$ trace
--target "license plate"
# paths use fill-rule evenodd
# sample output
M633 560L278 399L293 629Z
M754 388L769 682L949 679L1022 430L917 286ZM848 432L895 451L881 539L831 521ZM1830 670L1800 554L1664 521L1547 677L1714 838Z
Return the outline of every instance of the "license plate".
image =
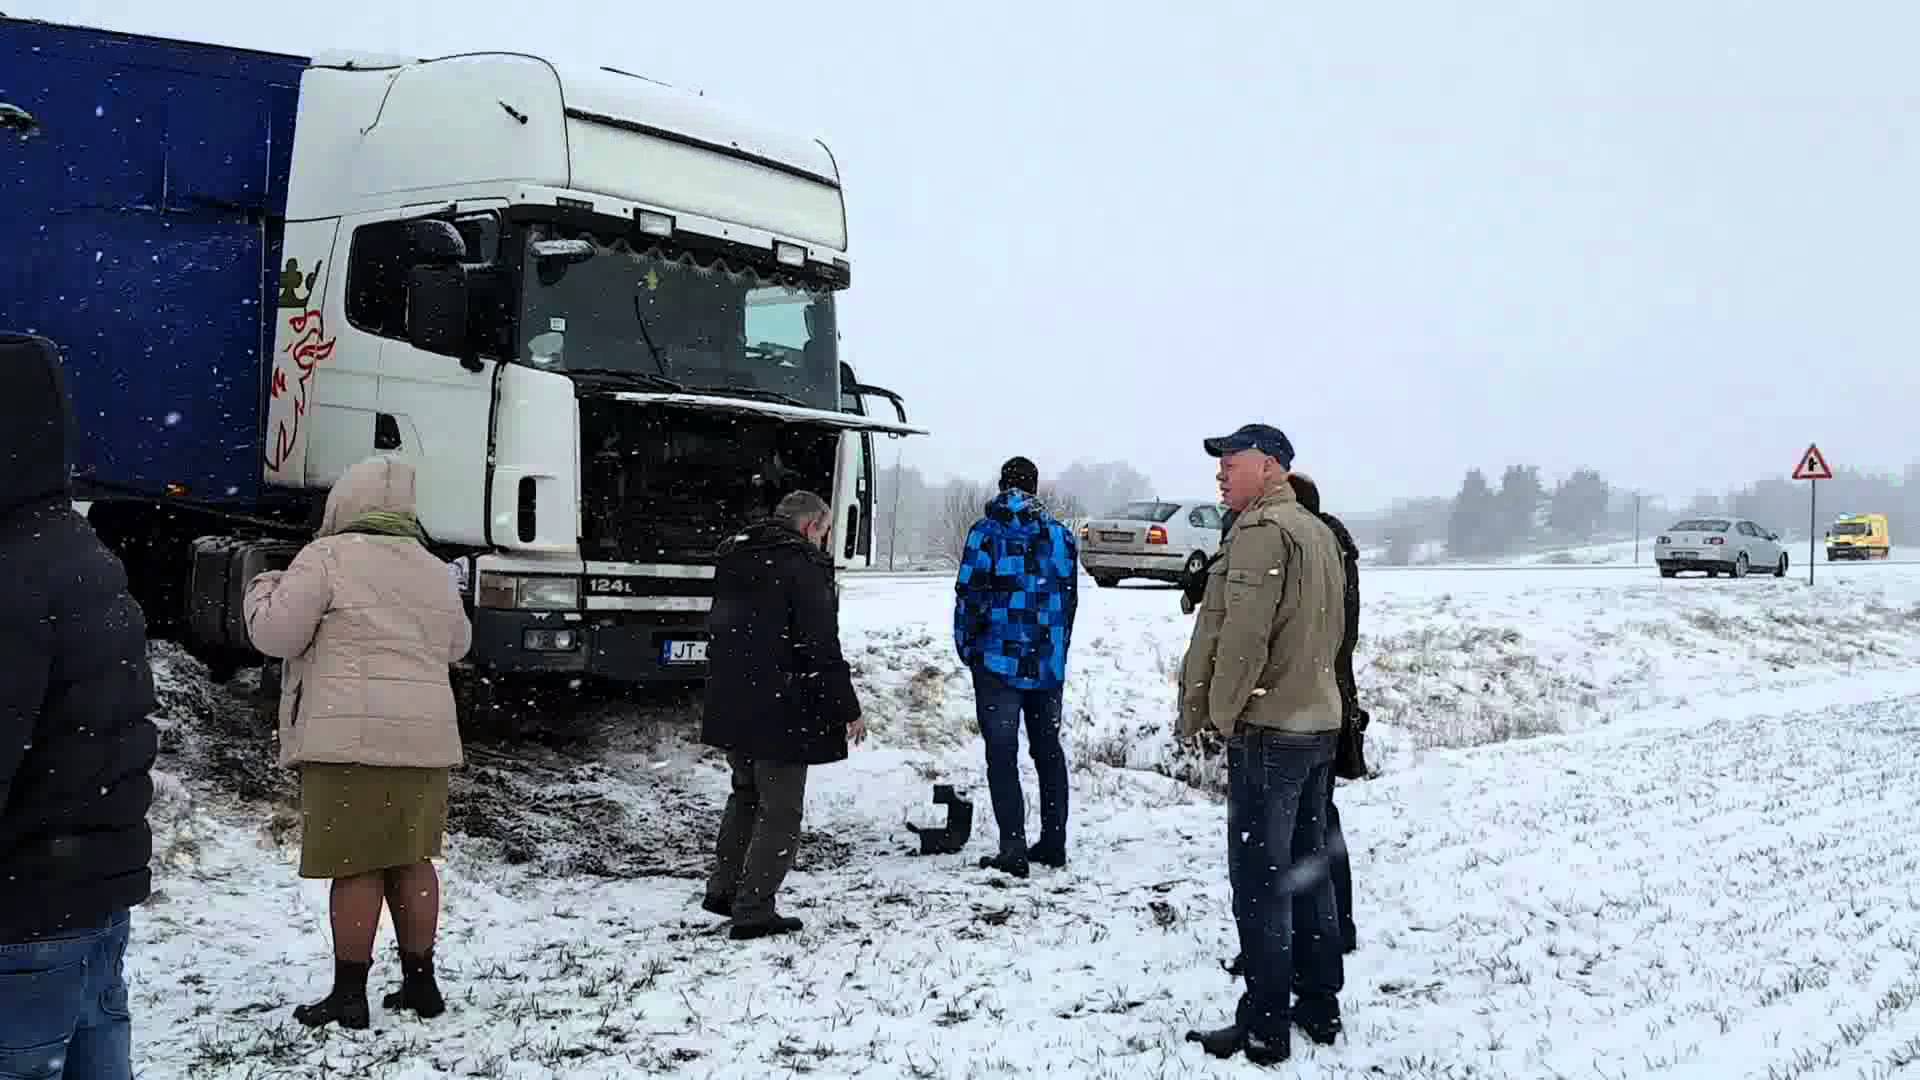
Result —
M708 641L681 641L671 640L663 643L661 661L665 665L703 664L707 661Z
M1100 537L1103 541L1124 543L1132 540L1132 533L1120 532L1104 531L1100 533Z
M1691 551L1676 551L1671 553L1671 557L1677 559L1690 559L1695 558L1696 553Z

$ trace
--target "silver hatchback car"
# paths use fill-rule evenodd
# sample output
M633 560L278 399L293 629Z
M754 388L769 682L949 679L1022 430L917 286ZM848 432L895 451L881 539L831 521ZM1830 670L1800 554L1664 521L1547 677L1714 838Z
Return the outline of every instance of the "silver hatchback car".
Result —
M1216 499L1163 500L1154 499L1132 502L1107 515L1090 519L1080 529L1081 563L1099 587L1113 587L1124 579L1141 578L1180 584L1188 573L1197 573L1219 546L1225 510Z
M1779 578L1788 573L1789 557L1779 541L1779 535L1745 518L1699 517L1680 521L1656 537L1655 559L1662 577L1673 577L1684 571L1703 571L1710 577L1720 576L1743 577L1750 572L1770 573Z

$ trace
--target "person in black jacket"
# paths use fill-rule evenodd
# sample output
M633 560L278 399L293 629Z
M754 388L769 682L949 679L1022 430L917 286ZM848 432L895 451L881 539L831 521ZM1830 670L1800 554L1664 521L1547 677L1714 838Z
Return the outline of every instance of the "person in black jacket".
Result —
M801 920L776 913L774 896L791 867L800 838L807 767L846 759L849 742L865 738L861 710L839 642L833 560L825 548L833 524L829 504L810 492L795 492L780 500L771 519L754 524L720 546L715 577L702 741L727 752L733 784L716 843L716 855L702 907L732 920L731 937L741 940L799 931Z
M1306 474L1295 472L1288 478L1301 505L1321 519L1332 531L1342 553L1346 583L1344 598L1345 634L1335 656L1335 674L1343 705L1343 720L1336 751L1334 773L1337 778L1352 781L1367 777L1362 745L1363 735L1371 717L1359 703L1353 664L1360 610L1358 547L1341 519L1322 510L1319 488ZM1327 847L1330 855L1344 952L1351 953L1357 950L1357 934L1353 912L1353 894L1349 854L1337 809L1333 801L1334 785L1330 785L1327 812Z
M73 421L54 345L42 338L0 333L0 581L7 582L7 602L0 610L0 1076L58 1076L84 1080L131 1077L131 1029L123 961L129 938L129 910L150 895L152 839L146 817L154 793L150 773L159 738L149 714L155 705L142 612L130 596L125 572L72 506L67 445Z

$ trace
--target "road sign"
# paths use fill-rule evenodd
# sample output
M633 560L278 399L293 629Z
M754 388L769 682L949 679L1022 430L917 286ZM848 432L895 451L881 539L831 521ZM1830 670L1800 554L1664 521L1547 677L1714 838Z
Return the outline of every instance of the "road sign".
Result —
M1831 480L1835 476L1817 445L1810 445L1800 460L1792 475L1793 480Z

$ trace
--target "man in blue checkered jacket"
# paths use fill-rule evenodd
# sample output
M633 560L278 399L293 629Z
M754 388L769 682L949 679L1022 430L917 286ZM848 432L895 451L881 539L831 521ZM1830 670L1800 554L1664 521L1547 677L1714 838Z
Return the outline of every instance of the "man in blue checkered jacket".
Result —
M980 859L980 866L1024 879L1032 862L1057 868L1065 865L1068 810L1068 769L1061 738L1062 698L1072 629L1077 607L1077 545L1070 530L1052 517L1034 494L1038 486L1038 468L1025 457L1014 457L1001 468L998 494L969 532L956 581L955 640L960 657L973 673L978 721L985 743L988 781L1000 838L998 854ZM1018 766L1019 732L1023 715L1039 783L1041 827L1037 844L1026 844L1025 811Z

